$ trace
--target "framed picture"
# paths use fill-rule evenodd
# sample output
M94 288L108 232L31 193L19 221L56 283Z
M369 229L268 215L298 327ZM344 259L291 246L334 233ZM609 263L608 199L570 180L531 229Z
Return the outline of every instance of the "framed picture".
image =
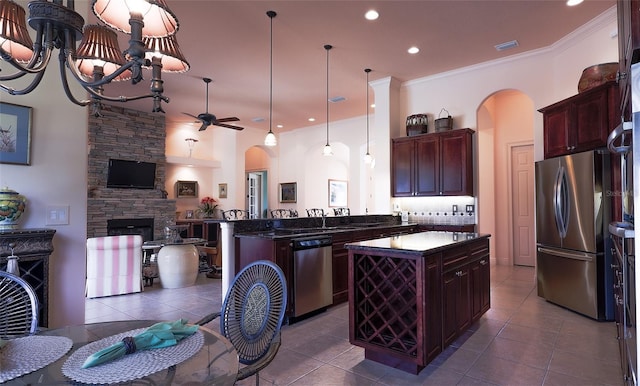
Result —
M176 198L193 198L198 196L198 185L197 181L176 181Z
M227 183L222 183L220 184L219 185L219 198L227 198Z
M331 180L331 178L328 182L329 207L347 207L348 188L347 181L337 180Z
M290 182L288 183L280 183L280 192L279 203L293 203L297 202L297 182Z
M192 210L186 210L185 214L185 218L188 219L193 219L194 217L194 211Z
M0 102L0 163L30 165L31 120L32 108L23 106Z

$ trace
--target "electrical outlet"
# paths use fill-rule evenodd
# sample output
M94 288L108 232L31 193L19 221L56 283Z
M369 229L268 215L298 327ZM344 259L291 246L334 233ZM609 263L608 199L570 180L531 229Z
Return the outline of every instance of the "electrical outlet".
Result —
M474 211L474 205L466 205L466 212L470 213Z
M69 225L69 206L47 206L46 218L45 225Z
M452 212L456 213L458 210L458 206L454 204L453 206L452 204Z

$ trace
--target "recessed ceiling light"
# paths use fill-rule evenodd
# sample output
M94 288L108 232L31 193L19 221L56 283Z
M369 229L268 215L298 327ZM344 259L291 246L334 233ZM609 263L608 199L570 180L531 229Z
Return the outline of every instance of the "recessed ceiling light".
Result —
M375 104L376 103L370 105L371 108L375 108Z
M370 10L365 13L365 18L368 20L374 20L378 19L379 15L380 14L376 11L374 10Z
M574 6L579 4L583 2L583 0L567 0L567 6Z
M283 125L281 124L276 125L277 128L283 128Z
M313 122L315 121L315 118L312 117L308 119L308 121Z
M418 47L413 46L411 47L406 51L410 54L416 54L420 51Z

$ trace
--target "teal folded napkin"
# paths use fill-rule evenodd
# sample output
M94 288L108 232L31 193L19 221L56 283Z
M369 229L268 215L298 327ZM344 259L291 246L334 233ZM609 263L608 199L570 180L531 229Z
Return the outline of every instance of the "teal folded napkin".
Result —
M0 337L0 349L8 343L8 340L2 339Z
M180 319L173 322L162 322L154 324L141 333L133 337L124 337L122 341L101 350L88 357L83 364L81 368L87 368L120 358L136 351L169 347L175 345L181 340L195 333L198 329L198 325L188 325L186 319Z

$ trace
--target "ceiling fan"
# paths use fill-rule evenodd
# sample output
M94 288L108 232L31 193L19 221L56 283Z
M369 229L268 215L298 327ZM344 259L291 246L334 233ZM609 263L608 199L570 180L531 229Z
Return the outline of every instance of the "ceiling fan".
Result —
M224 122L228 122L239 121L239 118L235 117L222 118L218 119L215 115L208 113L208 103L209 95L208 91L209 87L209 84L212 80L209 78L202 78L206 85L206 112L199 114L196 116L192 114L183 112L186 115L195 118L201 122L202 124L198 131L204 131L208 126L213 125L229 128L237 130L242 130L245 128L237 126L225 124Z

